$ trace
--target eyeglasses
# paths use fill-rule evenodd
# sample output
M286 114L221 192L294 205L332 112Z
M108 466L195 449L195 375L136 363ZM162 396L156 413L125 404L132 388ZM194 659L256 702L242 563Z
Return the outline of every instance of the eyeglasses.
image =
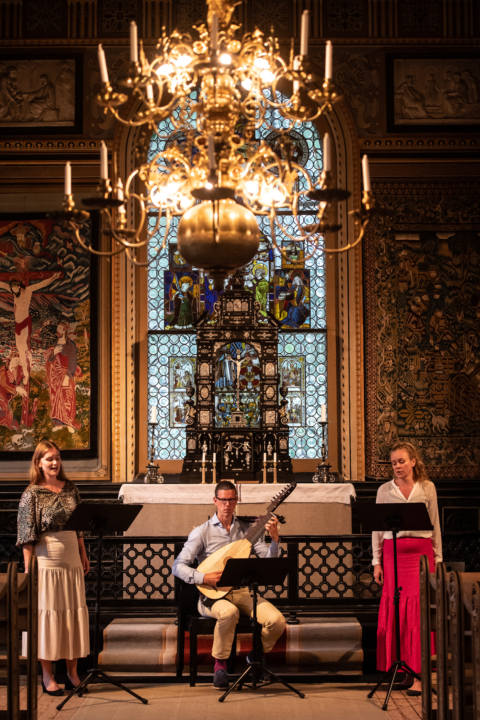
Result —
M229 498L225 499L217 497L216 498L216 499L225 505L225 504L229 503L233 504L237 502L237 498Z

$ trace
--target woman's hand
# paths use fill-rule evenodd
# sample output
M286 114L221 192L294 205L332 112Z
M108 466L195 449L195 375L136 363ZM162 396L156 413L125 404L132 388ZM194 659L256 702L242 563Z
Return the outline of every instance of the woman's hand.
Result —
M90 564L86 551L82 551L80 555L82 565L85 576L89 571L90 569Z
M374 566L374 578L376 582L380 585L383 585L384 579L384 575L383 570L381 564L378 564Z

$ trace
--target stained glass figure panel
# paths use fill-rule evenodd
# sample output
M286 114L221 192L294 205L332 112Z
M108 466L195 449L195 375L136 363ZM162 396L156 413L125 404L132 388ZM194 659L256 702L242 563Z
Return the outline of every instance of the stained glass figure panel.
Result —
M246 343L233 342L226 344L220 348L215 361L215 422L217 427L228 427L232 412L239 409L243 412L248 427L258 427L260 422L259 398L261 373L259 357L254 347Z

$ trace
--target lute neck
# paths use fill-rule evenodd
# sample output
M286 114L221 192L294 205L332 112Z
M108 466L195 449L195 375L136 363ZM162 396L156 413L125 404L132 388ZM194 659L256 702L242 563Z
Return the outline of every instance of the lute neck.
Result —
M289 493L286 493L283 497L273 500L267 508L265 513L261 515L253 525L249 529L245 535L245 537L253 546L264 533L266 524L269 522L275 509L282 503Z

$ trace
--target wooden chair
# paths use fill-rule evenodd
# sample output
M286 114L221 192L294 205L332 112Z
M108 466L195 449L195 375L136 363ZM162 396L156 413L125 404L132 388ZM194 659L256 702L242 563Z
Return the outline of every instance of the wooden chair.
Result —
M178 592L179 606L177 624L177 650L176 673L177 677L181 677L183 673L184 661L185 632L189 632L190 640L189 646L190 660L190 687L196 686L198 673L198 664L197 660L198 650L198 636L213 635L216 623L216 619L201 617L198 611L198 591L195 585L190 585L179 580ZM252 620L247 617L241 617L238 622L230 656L227 662L228 673L234 673L236 658L236 641L238 633L253 633Z
M1 658L1 666L6 667L7 701L7 711L0 712L0 718L11 720L37 720L37 691L38 659L37 647L38 629L38 568L36 556L31 556L28 574L18 574L17 562L9 562L7 574L0 574L0 643L7 645L7 655ZM23 630L28 633L28 650L26 666L27 676L27 710L20 712L20 668L26 664L20 661L20 634Z

